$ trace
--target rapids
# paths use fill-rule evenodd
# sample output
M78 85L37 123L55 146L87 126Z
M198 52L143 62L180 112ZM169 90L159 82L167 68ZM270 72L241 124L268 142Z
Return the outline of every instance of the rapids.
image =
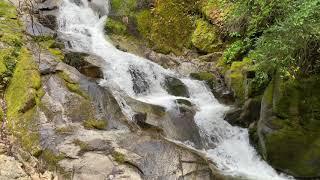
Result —
M208 146L198 150L204 152L208 158L212 160L222 174L247 179L269 180L284 179L289 178L279 174L264 161L260 158L255 150L250 144L247 130L239 127L232 126L222 119L224 114L230 107L220 104L203 82L193 80L161 67L161 66L141 57L125 52L120 51L111 44L104 33L104 23L108 17L97 12L87 0L82 0L78 5L70 0L64 0L59 10L59 32L61 37L67 41L73 51L83 52L100 56L106 61L106 65L104 69L104 80L100 81L100 85L109 87L112 91L128 120L132 119L133 113L130 106L125 103L124 95L145 102L162 106L169 110L176 106L175 101L178 98L183 98L169 95L163 86L163 82L166 76L178 78L186 85L190 94L190 98L184 98L196 105L197 109L194 119L201 132L201 137L209 141L214 146ZM144 83L139 85L146 86L147 90L141 93L136 93L133 88L134 83L129 69L135 69L141 72ZM99 4L100 9L104 9L106 15L110 6L107 1L103 0L104 4Z

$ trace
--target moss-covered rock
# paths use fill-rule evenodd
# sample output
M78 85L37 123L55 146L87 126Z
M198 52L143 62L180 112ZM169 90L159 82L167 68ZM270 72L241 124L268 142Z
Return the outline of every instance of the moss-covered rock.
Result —
M20 55L21 48L24 40L23 35L23 30L22 26L20 22L17 18L17 12L14 6L13 6L6 1L1 1L0 4L0 90L2 91L5 89L11 78L17 62Z
M127 32L127 28L122 22L109 18L106 22L105 26L105 30L106 30L108 34L118 34L123 35Z
M17 66L14 72L13 77L5 93L5 99L7 103L7 115L8 123L9 127L13 134L21 140L21 144L30 152L36 154L40 151L39 141L39 136L37 126L38 122L36 122L36 110L35 106L38 104L40 97L42 93L37 93L41 91L41 83L40 74L38 70L37 66L27 49L23 48L21 52Z
M252 64L252 63L251 59L246 58L242 61L233 62L230 69L226 72L225 79L228 86L234 92L234 96L235 96L238 103L239 104L243 104L246 98L246 78L245 73L247 69L249 69Z
M320 92L319 77L313 77L297 80L289 80L285 81L278 76L272 80L263 97L261 116L258 127L259 140L263 155L266 160L277 169L299 177L319 177L320 159Z
M134 36L139 39L142 38L148 42L148 45L159 52L166 53L172 52L176 54L182 54L183 49L191 46L191 35L195 28L194 25L194 18L192 15L196 9L198 0L166 0L153 2L152 0L130 0L129 2L122 0L113 0L111 3L111 11L110 15L112 19L116 21L117 26L112 27L114 29L121 29L121 32L126 25L127 33ZM107 21L107 26L111 27L109 23Z
M192 43L195 47L201 51L209 53L210 52L214 52L218 50L221 45L219 41L219 37L216 31L217 31L215 26L214 26L208 22L202 19L200 19L196 21L196 28L192 35Z

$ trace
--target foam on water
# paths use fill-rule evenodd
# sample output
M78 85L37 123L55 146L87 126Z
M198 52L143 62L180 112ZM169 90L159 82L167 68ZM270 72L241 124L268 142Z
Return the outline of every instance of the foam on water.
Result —
M102 57L106 62L106 66L104 70L105 80L101 81L100 85L109 87L112 91L123 111L130 120L132 115L131 108L126 103L123 96L129 96L138 100L153 104L161 105L169 109L175 106L175 99L179 98L168 94L162 86L165 76L180 77L177 73L165 69L157 64L132 54L120 51L107 41L103 29L104 23L107 17L101 17L94 11L90 7L87 0L81 0L83 4L79 6L69 0L63 0L60 10L59 19L59 30L62 37L68 41L74 51L84 52ZM289 179L280 175L258 156L254 148L250 145L247 130L242 128L232 126L223 120L223 115L229 108L219 103L217 100L202 82L186 78L179 78L188 88L190 95L187 99L197 106L197 111L195 116L195 120L201 131L201 137L211 141L215 148L202 150L217 166L221 173L233 176L244 177L247 179L259 179L263 180L272 179ZM133 68L143 73L143 78L148 84L148 90L146 93L136 94L133 89L133 85L132 76L129 71ZM102 1L107 11L109 3L105 0L100 0L99 5Z

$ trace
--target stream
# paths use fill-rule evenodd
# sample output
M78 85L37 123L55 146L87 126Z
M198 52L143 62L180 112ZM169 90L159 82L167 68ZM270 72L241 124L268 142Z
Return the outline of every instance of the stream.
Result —
M106 65L104 69L104 80L100 80L100 85L110 88L113 94L121 107L123 112L129 121L133 119L134 113L132 109L124 97L129 97L138 101L165 107L167 112L177 108L177 99L183 99L192 103L196 108L194 119L204 145L200 147L195 147L193 142L188 141L180 142L191 148L196 148L212 161L220 172L224 175L246 179L270 180L291 179L284 175L280 175L259 156L254 148L250 145L249 141L248 130L231 125L223 119L224 114L230 108L222 104L220 104L203 82L191 79L183 76L175 72L163 68L159 65L141 57L125 52L119 50L110 43L104 32L104 25L107 18L108 10L109 6L107 0L98 7L93 8L87 0L79 0L76 2L69 0L64 0L59 11L59 32L63 39L67 40L71 46L72 51L83 52L101 57L106 61ZM164 82L167 76L179 79L187 88L189 93L189 97L179 97L169 94L164 86ZM132 71L139 72L138 80L133 81ZM100 13L97 13L97 8Z

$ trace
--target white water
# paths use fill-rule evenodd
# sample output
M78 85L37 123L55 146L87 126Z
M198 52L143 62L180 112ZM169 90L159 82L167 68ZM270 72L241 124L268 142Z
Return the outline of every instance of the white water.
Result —
M122 106L124 113L131 119L131 110L122 97L127 95L138 100L163 106L169 109L175 106L175 100L177 97L169 95L162 86L165 75L169 75L175 77L180 77L173 72L166 70L160 66L143 58L124 52L118 50L112 44L105 40L103 28L104 23L107 17L100 18L89 6L87 0L82 0L83 4L80 7L68 0L63 0L60 10L59 19L59 30L64 38L70 42L73 50L97 55L103 58L107 64L104 71L105 75L105 80L101 82L101 85L110 87L117 100ZM229 107L220 104L202 82L181 77L179 78L188 88L190 95L189 101L196 105L198 109L194 119L201 130L201 136L206 139L210 138L215 145L215 149L208 149L204 150L209 158L217 165L222 174L246 178L247 179L271 180L278 179L288 179L279 175L266 163L260 159L253 147L250 146L247 130L238 127L234 127L223 120L223 115ZM131 75L128 70L134 68L144 73L144 77L149 86L149 91L137 95L133 89L133 84ZM108 4L105 4L105 9L108 9Z

